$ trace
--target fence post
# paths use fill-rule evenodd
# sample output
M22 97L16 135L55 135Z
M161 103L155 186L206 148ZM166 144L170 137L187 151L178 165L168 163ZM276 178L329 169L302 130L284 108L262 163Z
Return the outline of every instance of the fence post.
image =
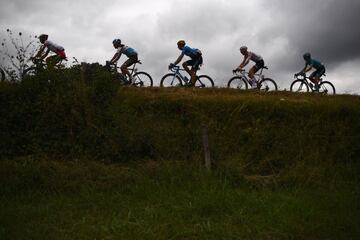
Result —
M203 143L205 158L205 167L207 171L211 172L211 159L209 143L208 134L208 130L206 126L203 126L202 131L202 135Z

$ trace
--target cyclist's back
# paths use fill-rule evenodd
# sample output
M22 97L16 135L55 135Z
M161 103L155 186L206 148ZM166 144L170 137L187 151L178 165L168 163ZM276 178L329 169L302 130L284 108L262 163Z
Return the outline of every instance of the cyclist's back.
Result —
M248 50L248 54L247 58L252 61L256 63L262 61L263 59L261 56L253 52L249 51Z
M130 58L138 54L137 53L133 48L132 48L128 46L124 45L125 46L119 47L117 52L121 55L122 54L126 55L129 59Z
M57 53L57 52L66 50L61 46L49 40L46 40L44 43L45 46L53 52Z
M317 70L324 68L324 65L318 60L311 58L313 59L306 60L306 65L309 66L310 66L316 69Z
M196 58L200 53L201 55L201 51L199 49L193 48L190 47L186 45L182 50L182 53L187 56L191 58L192 59Z

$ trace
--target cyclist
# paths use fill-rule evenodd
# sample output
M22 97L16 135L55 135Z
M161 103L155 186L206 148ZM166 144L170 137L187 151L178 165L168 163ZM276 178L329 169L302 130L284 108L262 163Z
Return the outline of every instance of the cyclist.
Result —
M305 66L303 70L296 74L295 75L295 76L302 75L309 71L313 68L315 68L315 70L309 77L310 81L315 84L315 90L317 91L319 90L319 86L320 78L324 75L326 71L325 67L321 62L317 60L312 58L310 53L305 53L303 56L303 57L305 61ZM310 87L312 88L314 87L310 82Z
M248 51L248 48L246 46L242 46L240 49L241 54L244 55L244 59L240 66L234 70L233 71L234 73L238 71L242 71L245 66L251 61L255 62L255 65L249 70L249 74L248 75L250 79L250 83L252 88L257 88L257 84L258 84L255 78L255 74L262 68L266 65L265 64L263 58L259 55L252 52Z
M133 80L130 73L128 70L129 67L134 64L138 62L138 53L132 48L124 45L120 39L114 39L113 41L113 45L116 50L117 48L117 51L113 57L110 61L110 64L114 64L119 60L122 55L123 54L127 56L128 60L125 61L120 68L123 75L128 77L130 84L134 82L134 78Z
M51 41L48 40L48 35L46 34L41 34L39 37L40 42L43 44L40 48L38 52L32 59L37 59L42 60L46 58L46 65L47 63L48 68L52 68L61 61L66 59L65 49L61 46L56 44ZM47 57L50 52L50 51L56 53L56 55L51 56L47 58L45 57ZM45 50L46 48L46 52L43 54Z
M200 50L187 46L184 40L181 40L177 42L178 49L181 50L181 54L175 62L169 65L169 69L173 68L175 66L180 63L185 55L191 58L191 60L189 60L183 63L183 67L187 73L191 76L191 80L189 84L187 86L191 87L195 86L196 78L196 73L200 68L203 62L202 54ZM189 68L191 65L191 69Z

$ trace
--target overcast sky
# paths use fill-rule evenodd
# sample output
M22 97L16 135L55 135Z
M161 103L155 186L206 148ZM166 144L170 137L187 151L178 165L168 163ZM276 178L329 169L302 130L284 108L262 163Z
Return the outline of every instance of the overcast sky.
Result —
M201 73L210 75L218 85L224 85L232 75L231 70L240 64L242 57L239 52L239 47L246 44L251 51L261 55L270 69L268 75L278 81L281 88L289 88L294 73L300 71L304 65L302 54L308 51L316 58L323 62L327 69L327 80L332 81L339 92L346 93L360 93L360 29L358 25L360 21L360 0L197 0L135 0L129 1L115 0L0 0L0 25L1 37L5 36L7 28L35 35L48 32L49 39L63 46L69 58L76 57L82 61L104 63L112 57L115 52L112 46L112 39L118 38L138 51L140 59L145 63L140 68L149 72L157 81L166 73L169 62L174 62L180 53L176 45L177 40L183 39L192 47L203 50L204 64ZM126 60L123 55L121 62Z

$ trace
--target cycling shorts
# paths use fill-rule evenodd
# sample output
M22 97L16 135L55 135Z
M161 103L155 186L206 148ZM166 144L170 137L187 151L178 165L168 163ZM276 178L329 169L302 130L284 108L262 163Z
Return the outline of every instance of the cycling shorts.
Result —
M265 66L264 60L260 60L258 61L257 61L254 67L255 69L255 73Z
M202 65L203 61L202 54L198 53L195 57L190 60L189 60L184 63L186 66L190 66L193 68L191 69L199 70L201 65Z
M123 66L129 67L134 64L138 61L138 55L136 54L130 57L129 58L128 60L123 63Z
M326 70L324 66L321 67L311 74L309 78L320 78L325 74Z
M55 53L62 59L66 59L66 55L64 50L59 50Z

